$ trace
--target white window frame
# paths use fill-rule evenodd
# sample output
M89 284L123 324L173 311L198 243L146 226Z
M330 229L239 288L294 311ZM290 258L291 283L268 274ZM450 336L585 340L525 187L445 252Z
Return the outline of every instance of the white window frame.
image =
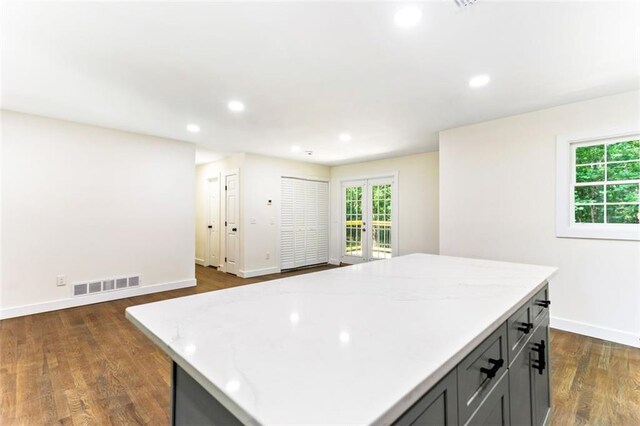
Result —
M617 240L640 240L640 224L607 224L575 223L574 210L574 197L573 193L574 183L575 157L574 153L576 145L584 146L633 140L640 138L640 128L619 131L597 136L578 137L562 136L557 136L556 146L557 150L556 163L557 172L556 179L556 236L570 238L610 239Z

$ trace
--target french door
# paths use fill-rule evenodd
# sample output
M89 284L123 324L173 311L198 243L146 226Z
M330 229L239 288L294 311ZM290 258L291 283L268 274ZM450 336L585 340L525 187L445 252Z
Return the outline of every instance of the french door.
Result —
M342 219L342 262L351 264L389 258L397 253L397 231L393 225L395 212L397 206L394 181L393 177L383 178L367 179L342 182Z

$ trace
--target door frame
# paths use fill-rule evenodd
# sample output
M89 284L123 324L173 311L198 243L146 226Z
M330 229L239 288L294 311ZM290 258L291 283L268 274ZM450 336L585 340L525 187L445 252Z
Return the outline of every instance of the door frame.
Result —
M206 240L204 265L205 267L212 266L219 270L222 264L212 265L210 261L211 257L211 233L208 227L211 223L212 214L210 201L211 197L212 185L217 182L218 190L218 219L217 223L218 247L218 261L221 257L221 240L220 236L221 206L220 188L221 184L220 173L216 174L218 175L207 178L207 195L206 199L207 203L207 229L206 227L207 236Z
M392 191L392 228L391 241L392 257L398 256L399 250L399 195L398 191L399 185L399 171L392 171L394 172L370 174L352 177L341 178L339 182L340 194L339 202L341 215L338 223L339 229L339 261L345 263L345 237L344 221L346 214L346 209L344 196L343 185L356 181L365 181L365 186L362 196L366 193L365 197L368 201L369 195L369 181L383 179L391 179ZM373 259L365 259L364 255L362 260L354 263L370 262ZM367 210L371 209L367 205ZM370 216L370 210L367 214Z
M227 176L233 175L237 175L238 183L238 220L239 224L242 224L242 209L240 205L242 195L240 168L236 168L225 171L220 174L220 189L222 194L222 186L226 180ZM227 274L227 262L222 260L227 258L226 236L226 227L224 227L224 238L220 238L220 252L221 266L219 270ZM238 245L238 273L241 269L239 265L243 265L243 257L241 243L240 245L241 240L242 226L239 226L239 230L237 231ZM227 221L226 208L226 191L224 191L224 196L220 196L220 209L221 207L220 223Z

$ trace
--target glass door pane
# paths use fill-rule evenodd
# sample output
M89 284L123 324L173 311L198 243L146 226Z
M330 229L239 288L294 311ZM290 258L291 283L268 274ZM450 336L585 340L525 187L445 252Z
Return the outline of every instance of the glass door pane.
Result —
M370 200L371 223L370 242L371 251L368 258L372 260L391 258L392 254L391 236L392 230L392 186L391 182L377 180L369 182L370 194L369 198Z
M347 263L358 263L367 259L367 243L366 238L363 238L365 232L366 212L366 185L364 181L356 181L354 182L348 182L343 184L343 212L344 216L343 229L343 261Z

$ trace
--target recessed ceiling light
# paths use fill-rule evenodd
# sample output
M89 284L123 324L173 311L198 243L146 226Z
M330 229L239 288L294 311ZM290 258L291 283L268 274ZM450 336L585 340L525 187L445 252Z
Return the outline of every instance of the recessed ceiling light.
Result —
M188 124L186 127L186 128L189 132L196 133L200 131L200 127L196 124Z
M291 147L291 151L294 152L301 152L301 147L297 145L294 145Z
M394 17L395 24L401 27L410 27L414 26L418 24L422 17L422 11L419 7L415 6L407 6L402 8L397 11Z
M230 101L228 104L228 108L232 111L236 112L240 112L244 110L246 108L245 107L243 103L239 101Z
M487 85L490 81L490 76L488 75L479 75L470 79L469 84L470 87L475 88L481 87Z
M348 133L343 133L339 135L339 137L340 141L344 142L348 142L351 141L352 138L350 134Z

